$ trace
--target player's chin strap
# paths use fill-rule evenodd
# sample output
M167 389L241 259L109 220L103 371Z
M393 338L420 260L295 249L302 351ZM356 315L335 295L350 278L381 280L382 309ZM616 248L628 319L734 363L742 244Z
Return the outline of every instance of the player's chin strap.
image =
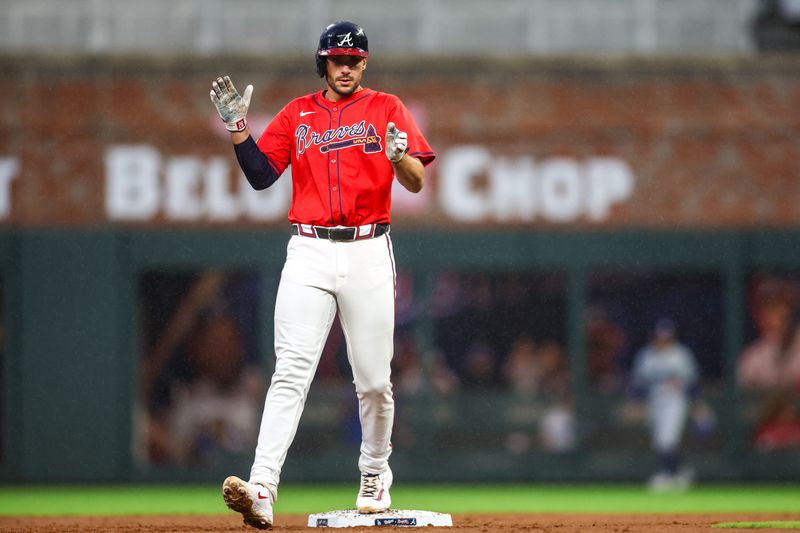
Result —
M386 153L388 160L394 164L399 162L404 157L408 150L408 137L406 132L398 130L394 122L389 122L387 125L386 140Z

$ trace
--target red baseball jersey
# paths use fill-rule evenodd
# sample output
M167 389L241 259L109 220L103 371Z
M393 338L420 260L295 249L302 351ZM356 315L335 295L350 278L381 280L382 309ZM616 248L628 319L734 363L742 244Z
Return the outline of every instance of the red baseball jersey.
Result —
M426 166L436 157L410 114L398 97L366 88L336 102L327 101L321 91L298 98L287 104L269 124L257 142L259 148L268 158L270 164L279 175L291 164L292 168L293 191L291 207L288 216L290 222L323 226L353 226L390 222L391 190L394 177L393 169L385 153L385 134L388 122L394 122L398 129L408 133L408 154L419 159Z

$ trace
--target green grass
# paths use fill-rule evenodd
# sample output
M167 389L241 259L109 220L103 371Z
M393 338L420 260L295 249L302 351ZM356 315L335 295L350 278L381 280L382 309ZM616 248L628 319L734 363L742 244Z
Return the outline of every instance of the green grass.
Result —
M763 512L800 513L800 485L705 485L680 494L652 494L640 486L556 485L399 485L391 491L395 506L452 513L507 512L540 513L716 513ZM78 486L0 486L0 515L213 514L226 512L218 486L149 485L145 486ZM308 513L350 508L354 505L354 487L349 485L286 485L281 487L276 513Z

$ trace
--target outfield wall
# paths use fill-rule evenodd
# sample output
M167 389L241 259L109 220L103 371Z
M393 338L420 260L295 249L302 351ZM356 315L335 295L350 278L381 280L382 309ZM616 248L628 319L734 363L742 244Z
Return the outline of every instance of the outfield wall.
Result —
M800 89L798 62L792 56L693 60L621 60L443 58L419 61L374 55L365 78L366 86L401 95L439 156L428 171L428 185L419 196L397 191L393 204L394 219L415 225L481 230L487 228L701 228L795 227L800 221L795 179L800 171L800 128L796 106ZM279 228L284 222L289 199L288 178L261 195L244 188L223 126L208 98L211 80L227 72L240 87L255 85L249 120L255 135L290 99L320 89L309 58L193 58L66 58L10 56L0 58L0 71L17 95L0 102L0 219L8 224L41 227L232 228Z
M541 404L500 389L464 390L442 396L431 390L405 398L398 392L399 417L414 430L414 440L395 447L394 462L406 478L443 480L490 479L561 480L611 479L634 480L647 475L654 464L643 428L635 425L618 428L627 441L609 446L591 434L596 421L613 402L592 392L586 372L585 315L587 300L587 276L597 269L655 269L683 274L700 271L718 273L724 284L721 378L705 380L707 397L719 419L713 442L688 447L693 462L705 480L795 479L800 468L796 451L760 453L751 446L751 421L744 415L746 398L732 380L737 355L743 345L748 271L797 271L800 236L794 232L746 233L723 232L515 233L431 233L398 228L394 237L397 261L421 280L416 289L421 303L432 297L424 283L431 273L452 268L480 272L552 270L565 276L567 347L575 415L580 433L576 448L557 454L535 448L511 452L506 446L508 434L520 431L532 433ZM205 480L248 468L252 452L213 455L198 464L141 464L135 453L136 403L142 320L136 298L141 271L205 268L248 268L264 276L263 297L270 303L286 237L285 232L231 233L25 230L4 233L0 242L4 301L3 400L4 436L2 478L8 480L59 482L85 480ZM285 473L286 480L343 479L352 476L358 447L342 437L344 420L330 409L350 389L318 379ZM423 310L414 325L419 343L431 342L431 315ZM270 310L263 313L263 346L270 346ZM266 372L271 362L266 349L262 355Z

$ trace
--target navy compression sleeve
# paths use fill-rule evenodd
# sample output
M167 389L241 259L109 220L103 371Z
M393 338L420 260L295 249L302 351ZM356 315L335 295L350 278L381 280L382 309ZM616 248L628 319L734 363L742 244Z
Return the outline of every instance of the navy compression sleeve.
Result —
M262 190L268 188L278 179L279 175L271 163L269 159L258 147L251 135L244 142L234 145L234 148L238 162L248 181L255 190Z

